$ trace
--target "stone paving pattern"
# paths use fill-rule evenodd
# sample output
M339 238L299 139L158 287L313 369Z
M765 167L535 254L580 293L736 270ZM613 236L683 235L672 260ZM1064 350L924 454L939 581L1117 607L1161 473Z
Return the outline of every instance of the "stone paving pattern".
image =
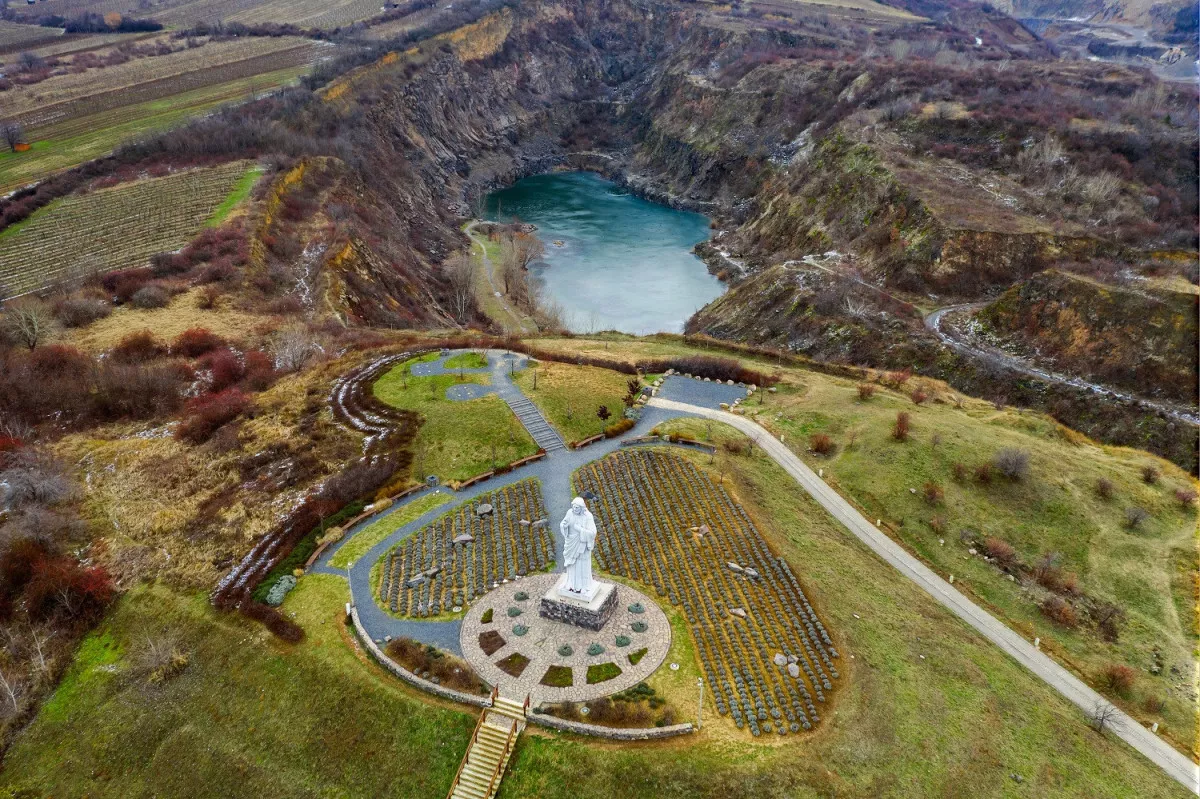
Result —
M499 686L502 693L509 696L524 696L527 692L534 702L581 702L609 695L627 689L648 678L663 662L671 646L671 630L668 618L659 606L646 595L626 585L617 584L618 599L616 611L602 631L596 632L540 617L537 612L539 599L557 582L558 574L542 574L511 581L488 593L474 604L462 624L460 646L466 660L486 682ZM574 684L568 688L540 685L548 667L556 665L571 667ZM590 685L586 681L587 666L612 662L619 666L623 672L614 679ZM514 677L494 665L517 651L530 660L519 677ZM487 656L480 646L479 635L492 629L504 637L504 646ZM644 647L648 650L636 666L629 663L628 656ZM597 655L587 655L587 648L593 643L600 643L606 651ZM622 648L616 645L616 635L626 635L631 642ZM574 650L570 656L559 655L559 647L566 644ZM518 623L528 628L520 637L512 632ZM643 613L633 613L628 608L635 603L641 603ZM484 625L482 618L488 609L492 609L492 621ZM514 617L508 616L509 607L521 608L521 615ZM644 632L633 632L635 621L647 625ZM514 598L519 591L527 594L527 599L519 601Z

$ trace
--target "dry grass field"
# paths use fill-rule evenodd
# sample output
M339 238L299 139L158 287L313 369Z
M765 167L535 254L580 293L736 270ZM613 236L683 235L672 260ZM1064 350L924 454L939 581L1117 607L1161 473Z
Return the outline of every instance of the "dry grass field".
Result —
M298 26L330 29L366 19L379 13L382 3L378 0L331 0L327 3L316 0L193 0L173 5L169 10L153 13L154 18L171 25L189 25L197 21L221 19L226 22L240 22L246 24L271 23L290 23Z
M0 280L12 294L21 294L64 280L88 274L144 265L149 256L185 245L235 187L250 166L247 162L235 162L218 167L187 171L69 197L51 204L20 224L0 233Z
M43 43L51 42L62 36L62 30L0 20L0 54L25 50Z

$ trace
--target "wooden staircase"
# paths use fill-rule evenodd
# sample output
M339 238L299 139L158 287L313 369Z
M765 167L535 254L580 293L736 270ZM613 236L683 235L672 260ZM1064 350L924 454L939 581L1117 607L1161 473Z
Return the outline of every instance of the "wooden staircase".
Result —
M493 689L492 706L484 709L448 794L449 799L493 799L519 735L525 727L529 700L528 695L523 703L500 696L497 689Z

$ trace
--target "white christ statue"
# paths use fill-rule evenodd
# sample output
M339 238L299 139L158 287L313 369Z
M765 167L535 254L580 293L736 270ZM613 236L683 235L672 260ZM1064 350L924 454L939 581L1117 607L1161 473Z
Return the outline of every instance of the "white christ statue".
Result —
M564 539L563 553L566 578L564 592L570 595L590 600L594 592L594 581L592 577L591 559L596 540L597 530L593 516L582 498L576 497L559 526Z

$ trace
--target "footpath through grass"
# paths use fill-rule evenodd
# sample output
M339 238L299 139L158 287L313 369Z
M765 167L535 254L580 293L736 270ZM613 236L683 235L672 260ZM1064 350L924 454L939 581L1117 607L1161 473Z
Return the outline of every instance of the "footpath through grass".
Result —
M487 385L491 379L489 374L443 375L415 377L408 372L417 360L410 360L393 368L378 380L373 389L376 397L390 406L421 413L422 423L415 440L414 474L435 474L445 481L461 481L537 452L537 445L504 402L493 394L465 401L447 400L445 391L453 386L470 384Z
M248 198L253 187L265 170L260 166L255 165L247 169L246 173L240 177L231 190L229 194L212 213L206 223L205 227L215 227L221 224L235 208Z

